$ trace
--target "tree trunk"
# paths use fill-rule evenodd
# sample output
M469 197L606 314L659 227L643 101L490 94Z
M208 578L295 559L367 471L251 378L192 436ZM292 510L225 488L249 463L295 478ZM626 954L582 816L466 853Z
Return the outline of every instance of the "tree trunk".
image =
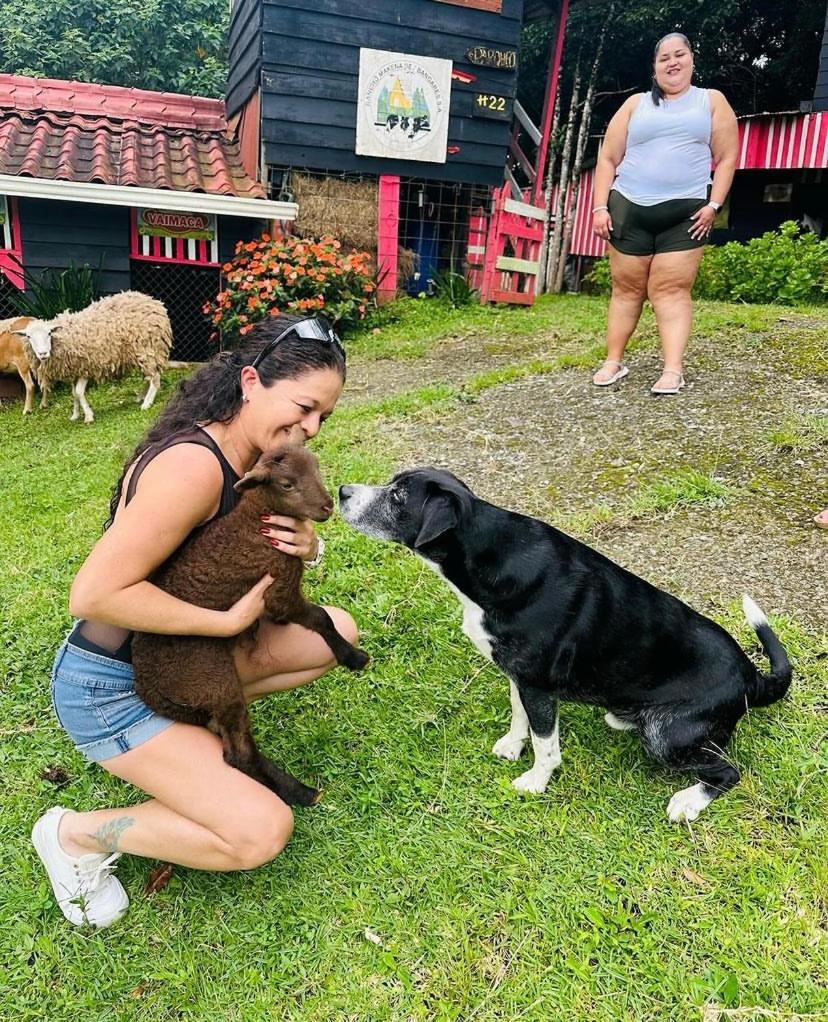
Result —
M572 93L563 146L554 221L552 228L546 270L546 291L550 290L553 283L556 278L561 246L565 198L569 180L570 166L575 125L580 93L581 80L579 63L575 69Z
M553 287L554 293L560 293L563 289L563 283L566 264L570 249L579 195L582 166L588 139L597 81L607 30L614 16L615 2L610 4L601 32L595 57L592 65L581 117L572 170L572 186L571 197L565 213L565 221L562 228L558 257Z
M552 216L552 199L554 192L554 171L557 161L556 142L560 121L560 90L556 94L548 153L548 166L544 190L544 205L546 216L544 235L539 261L540 270L536 279L536 294L546 290L546 269L549 251L550 235L549 227Z

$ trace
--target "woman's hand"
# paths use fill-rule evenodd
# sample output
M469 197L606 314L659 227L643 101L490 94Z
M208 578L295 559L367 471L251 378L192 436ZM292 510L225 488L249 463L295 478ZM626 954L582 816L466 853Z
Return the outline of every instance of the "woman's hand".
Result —
M593 215L593 233L605 241L609 241L610 233L613 229L612 221L608 210L604 209L596 211Z
M222 630L222 637L232 637L238 635L262 617L265 612L264 594L273 581L273 576L266 574L243 596L225 612L223 612L224 626Z
M303 560L311 560L316 556L318 549L318 540L312 522L306 519L298 519L284 515L261 516L262 525L260 530L274 548Z
M708 237L711 231L717 214L711 205L704 205L689 218L695 222L688 231L693 240L698 240Z

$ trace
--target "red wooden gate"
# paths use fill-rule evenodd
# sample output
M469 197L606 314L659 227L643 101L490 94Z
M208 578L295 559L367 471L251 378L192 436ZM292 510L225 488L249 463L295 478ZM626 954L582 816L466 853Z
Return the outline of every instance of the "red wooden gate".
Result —
M512 185L508 182L493 191L493 210L490 220L482 284L480 289L481 303L502 302L530 305L534 302L540 265L540 253L543 242L546 223L546 210L512 198Z
M540 129L533 123L518 101L514 101L514 122L505 172L506 183L493 191L493 202L488 235L482 286L480 290L481 302L503 302L533 305L537 288L541 251L547 224L547 216L542 204L544 200L544 172L550 140L552 121L561 63L569 0L562 0L557 33L551 49L551 61Z

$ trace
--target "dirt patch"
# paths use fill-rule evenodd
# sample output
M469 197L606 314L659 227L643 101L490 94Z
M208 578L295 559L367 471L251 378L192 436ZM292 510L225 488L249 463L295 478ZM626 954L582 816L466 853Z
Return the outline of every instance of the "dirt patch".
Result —
M622 564L705 610L748 592L771 613L786 613L818 629L825 629L828 534L811 525L812 515L828 502L825 447L803 454L779 452L767 436L789 414L828 414L828 378L813 358L814 375L803 374L803 350L824 345L828 317L766 335L725 334L694 340L687 388L677 397L655 398L648 388L660 373L657 346L653 341L630 357L630 377L604 391L591 386L588 371L573 369L523 379L486 390L471 402L459 403L448 412L429 410L415 418L377 421L380 443L397 466L434 463L454 471L486 499L544 519L562 521L602 503L620 511L639 488L681 468L699 469L724 481L733 493L722 508L694 508L593 536L588 541ZM348 380L352 397L393 393L438 382L458 383L498 367L559 353L563 348L553 339L536 337L522 342L483 342L477 337L444 342L427 357L412 363L374 362Z
M348 380L342 403L346 405L385 397L437 383L461 384L482 373L538 358L546 358L574 347L563 343L557 334L550 332L527 338L494 339L466 334L447 338L440 342L424 357L414 360L400 361L389 359L367 361L349 357Z

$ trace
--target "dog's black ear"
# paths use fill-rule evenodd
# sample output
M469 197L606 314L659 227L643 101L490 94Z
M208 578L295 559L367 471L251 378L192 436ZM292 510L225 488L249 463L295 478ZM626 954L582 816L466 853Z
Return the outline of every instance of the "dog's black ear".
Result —
M456 526L459 519L459 513L456 500L452 495L444 491L437 491L427 498L423 508L422 523L417 537L414 544L415 549L425 545Z

